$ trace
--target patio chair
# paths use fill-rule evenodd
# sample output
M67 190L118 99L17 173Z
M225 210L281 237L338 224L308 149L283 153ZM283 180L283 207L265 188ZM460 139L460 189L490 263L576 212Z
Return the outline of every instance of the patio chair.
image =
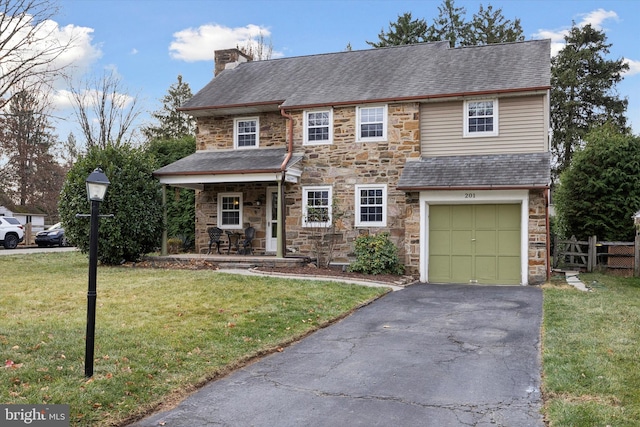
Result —
M241 249L238 251L244 255L253 254L252 243L255 237L255 232L256 232L255 228L251 226L245 229L245 237L240 243Z
M222 242L221 238L223 230L217 227L208 227L207 231L210 237L207 255L211 253L212 246L215 242L217 249L217 254L221 254L220 250L220 246Z

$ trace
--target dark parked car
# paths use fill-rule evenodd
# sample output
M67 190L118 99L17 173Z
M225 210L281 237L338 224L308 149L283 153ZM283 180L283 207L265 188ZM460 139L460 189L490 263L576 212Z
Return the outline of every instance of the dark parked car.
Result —
M43 231L36 233L35 242L39 247L47 246L68 246L68 243L66 239L64 234L64 230L61 223L57 223Z

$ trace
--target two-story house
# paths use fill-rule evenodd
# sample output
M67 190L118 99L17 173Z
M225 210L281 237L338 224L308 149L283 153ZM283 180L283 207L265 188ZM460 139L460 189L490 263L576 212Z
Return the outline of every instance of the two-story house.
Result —
M312 254L314 233L327 221L335 224L338 240L334 250L334 260L348 263L358 234L388 232L407 270L426 282L533 284L543 282L548 274L548 195L550 180L549 130L550 41L542 40L450 49L448 41L253 62L235 49L216 52L216 77L181 108L197 119L197 152L154 172L163 184L196 189L196 236L199 249L207 244L206 228L213 226L240 231L249 224L257 230L257 253L283 256L290 252L305 255Z

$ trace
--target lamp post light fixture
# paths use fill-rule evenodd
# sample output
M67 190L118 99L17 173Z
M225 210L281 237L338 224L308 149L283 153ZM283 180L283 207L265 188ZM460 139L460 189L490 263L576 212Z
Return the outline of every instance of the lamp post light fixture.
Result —
M96 287L97 265L98 243L99 207L100 203L104 200L107 188L110 183L103 171L98 167L86 179L87 196L91 203L90 228L89 267L87 301L88 299L85 361L85 378L93 377L94 353L95 329L96 305L97 294Z

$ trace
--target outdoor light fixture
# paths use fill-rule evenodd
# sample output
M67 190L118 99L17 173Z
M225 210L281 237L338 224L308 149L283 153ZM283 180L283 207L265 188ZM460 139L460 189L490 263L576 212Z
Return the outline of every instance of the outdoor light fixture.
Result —
M98 244L99 205L104 199L107 188L110 183L106 176L100 168L96 168L86 179L87 197L91 201L90 228L89 267L87 301L88 299L86 341L85 364L85 377L89 378L93 376L94 353L95 329L96 307L97 292L96 287Z
M110 183L103 171L98 167L88 176L86 180L86 184L88 199L91 201L103 202L105 196L107 188Z

